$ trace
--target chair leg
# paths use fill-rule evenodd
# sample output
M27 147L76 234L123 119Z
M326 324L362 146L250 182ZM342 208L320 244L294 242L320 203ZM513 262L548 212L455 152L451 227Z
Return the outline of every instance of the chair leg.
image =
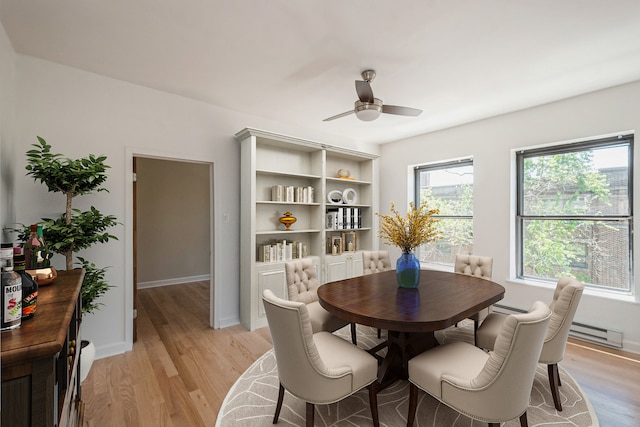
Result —
M380 339L381 337L381 329L378 328L377 331L377 338Z
M488 423L488 426L491 427L500 427L500 423L490 423L492 422Z
M416 411L417 407L417 403L418 387L410 382L409 408L407 420L407 427L412 427L415 419Z
M521 427L528 427L528 423L526 410L520 417L520 423Z
M378 405L377 402L377 380L375 380L368 386L369 392L369 396L370 406L372 417L374 427L379 427Z
M548 371L549 383L554 403L556 410L562 411L562 407L560 399L558 387L559 387L560 383L558 367L556 363L548 365Z
M285 390L282 384L280 384L279 387L279 392L278 397L277 404L274 417L273 420L273 424L277 424L279 416L283 401L284 394Z
M352 342L354 345L357 345L356 330L356 323L351 323L350 326L351 330Z
M478 320L474 320L474 345L476 345L477 341L477 331L479 327L479 322Z
M314 404L312 403L306 402L306 427L313 427L314 425Z

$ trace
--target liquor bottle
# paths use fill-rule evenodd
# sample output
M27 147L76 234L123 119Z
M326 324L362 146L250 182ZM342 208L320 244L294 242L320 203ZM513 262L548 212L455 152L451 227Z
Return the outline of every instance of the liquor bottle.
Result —
M21 276L22 286L22 320L29 319L33 317L36 311L38 291L38 283L25 269L25 255L16 255L13 260L14 264L14 271Z
M27 270L34 270L38 268L37 261L38 263L38 255L43 245L41 240L39 240L37 232L38 227L35 223L30 226L30 235L24 246L25 266Z
M45 264L45 258L44 260L45 252L45 246L46 248L45 241L43 235L43 226L39 224L37 226L37 233L38 239L41 244L40 249L37 253L37 268L44 268L49 266Z
M1 311L0 330L8 330L20 327L22 314L22 289L21 276L16 273L13 269L13 248L11 243L2 243L0 251L1 279L1 292L0 301L2 305Z

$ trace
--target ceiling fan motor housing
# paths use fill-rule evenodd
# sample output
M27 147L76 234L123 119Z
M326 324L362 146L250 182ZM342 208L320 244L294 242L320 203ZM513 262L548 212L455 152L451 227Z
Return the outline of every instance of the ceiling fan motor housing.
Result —
M378 118L382 111L382 107L383 103L379 98L374 98L372 103L368 103L358 100L354 102L355 108L354 106L355 113L358 118L363 121L372 121Z

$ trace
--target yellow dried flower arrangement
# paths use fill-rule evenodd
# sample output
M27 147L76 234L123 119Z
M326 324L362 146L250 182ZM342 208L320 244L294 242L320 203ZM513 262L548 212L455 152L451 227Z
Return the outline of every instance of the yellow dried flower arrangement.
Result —
M387 215L375 214L381 218L381 222L378 236L389 244L401 248L403 253L408 253L422 244L436 240L440 234L436 227L437 219L432 217L440 212L438 209L427 210L425 201L416 209L413 202L410 202L410 206L406 218L401 216L392 201L391 206L391 214Z

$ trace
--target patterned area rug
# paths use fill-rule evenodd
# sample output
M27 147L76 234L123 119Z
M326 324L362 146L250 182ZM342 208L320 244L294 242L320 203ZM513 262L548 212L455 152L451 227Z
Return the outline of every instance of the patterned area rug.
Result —
M216 422L216 427L239 426L267 426L272 424L278 392L277 368L274 353L270 350L245 371L228 393L223 403ZM530 427L541 426L585 426L599 427L595 412L587 398L572 377L560 367L561 384L560 389L563 411L559 412L555 410L549 389L546 365L538 365L527 413ZM368 400L368 393L365 389L337 403L329 405L316 405L315 426L367 426L372 424ZM433 426L470 427L487 425L463 416L421 391L415 426ZM398 381L378 393L380 426L393 427L406 425L408 406L409 385L407 381ZM286 392L282 409L277 426L305 426L305 403ZM452 328L435 333L439 343L445 343L454 340L472 341L472 322L464 321L456 328ZM380 342L375 329L358 325L358 345L363 348L371 348ZM350 342L350 333L347 327L335 333ZM507 427L519 426L519 419L502 424Z

